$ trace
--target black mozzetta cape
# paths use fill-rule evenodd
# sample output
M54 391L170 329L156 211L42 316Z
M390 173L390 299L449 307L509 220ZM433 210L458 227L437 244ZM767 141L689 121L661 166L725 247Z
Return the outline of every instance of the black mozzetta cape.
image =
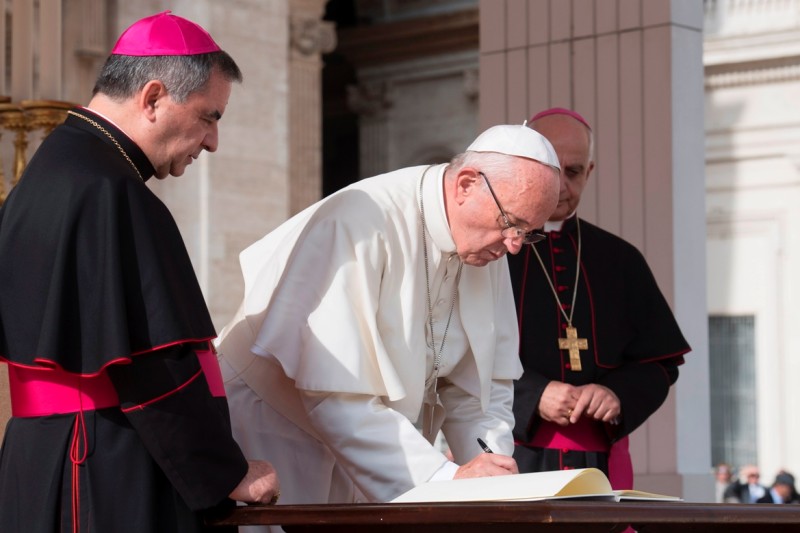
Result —
M96 374L108 363L178 341L210 339L216 335L179 231L165 205L150 191L133 169L132 162L145 180L155 173L150 161L136 145L110 123L84 109L75 110L97 122L112 134L132 160L128 162L110 138L82 118L69 116L64 125L54 130L31 160L24 175L0 211L0 351L0 357L21 365L55 364L68 371L83 374Z
M636 248L622 239L585 221L580 219L582 243L581 271L573 319L579 337L588 339L588 350L581 350L582 371L574 372L569 368L569 351L559 349L557 339L565 336L566 321L556 304L553 292L531 247L527 245L518 255L508 257L520 324L520 355L524 370L523 377L515 383L515 439L527 443L533 436L541 419L538 415L538 405L543 391L549 381L556 380L576 385L598 383L606 386L616 393L622 404L621 425L613 427L613 440L630 433L645 421L665 400L670 386L676 381L683 356L690 349L644 258ZM569 316L576 277L577 247L576 217L566 220L560 232L550 232L547 239L535 245L558 294L560 304Z

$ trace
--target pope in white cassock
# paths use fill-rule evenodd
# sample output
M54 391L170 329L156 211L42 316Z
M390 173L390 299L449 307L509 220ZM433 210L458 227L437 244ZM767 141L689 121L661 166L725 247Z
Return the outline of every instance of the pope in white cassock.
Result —
M542 226L557 205L560 163L548 140L528 127L504 125L488 129L448 164L407 168L359 181L297 214L240 254L246 293L236 317L223 330L217 344L236 437L248 457L268 459L276 467L282 481L281 503L385 502L428 480L517 473L513 458L513 380L520 377L517 322L505 254L518 252L524 244L540 237L531 230ZM431 443L441 428L452 452L453 463ZM481 437L495 453L483 453L476 439Z

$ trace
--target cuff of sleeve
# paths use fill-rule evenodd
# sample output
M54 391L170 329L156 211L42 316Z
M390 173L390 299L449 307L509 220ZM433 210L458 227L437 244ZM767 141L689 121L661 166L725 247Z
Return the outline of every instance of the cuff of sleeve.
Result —
M433 474L429 481L437 481L450 480L454 479L455 475L460 466L452 462L448 461Z

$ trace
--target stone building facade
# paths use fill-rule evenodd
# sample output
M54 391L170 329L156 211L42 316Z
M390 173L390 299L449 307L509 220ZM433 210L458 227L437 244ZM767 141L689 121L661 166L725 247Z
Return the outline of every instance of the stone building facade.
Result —
M795 303L800 296L800 279L797 275L800 259L800 139L800 2L796 0L760 0L756 1L706 0L704 53L705 73L705 123L708 284L708 312L710 316L712 429L714 461L726 461L738 466L751 462L761 467L762 483L771 484L780 468L800 474L800 420L791 413L800 400L796 380L800 373L800 342L793 331L800 314Z

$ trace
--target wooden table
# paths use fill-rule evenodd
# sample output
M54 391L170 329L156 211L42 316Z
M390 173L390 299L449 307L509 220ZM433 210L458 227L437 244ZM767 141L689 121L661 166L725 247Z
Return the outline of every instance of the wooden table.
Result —
M480 533L495 532L510 533L540 531L546 533L589 532L621 532L630 524L640 533L681 532L769 533L800 532L800 505L750 504L716 504L677 502L622 502L563 500L552 501L404 504L306 505L251 506L241 507L212 521L212 525L282 525L287 532L311 532L386 533L399 532L422 533Z

